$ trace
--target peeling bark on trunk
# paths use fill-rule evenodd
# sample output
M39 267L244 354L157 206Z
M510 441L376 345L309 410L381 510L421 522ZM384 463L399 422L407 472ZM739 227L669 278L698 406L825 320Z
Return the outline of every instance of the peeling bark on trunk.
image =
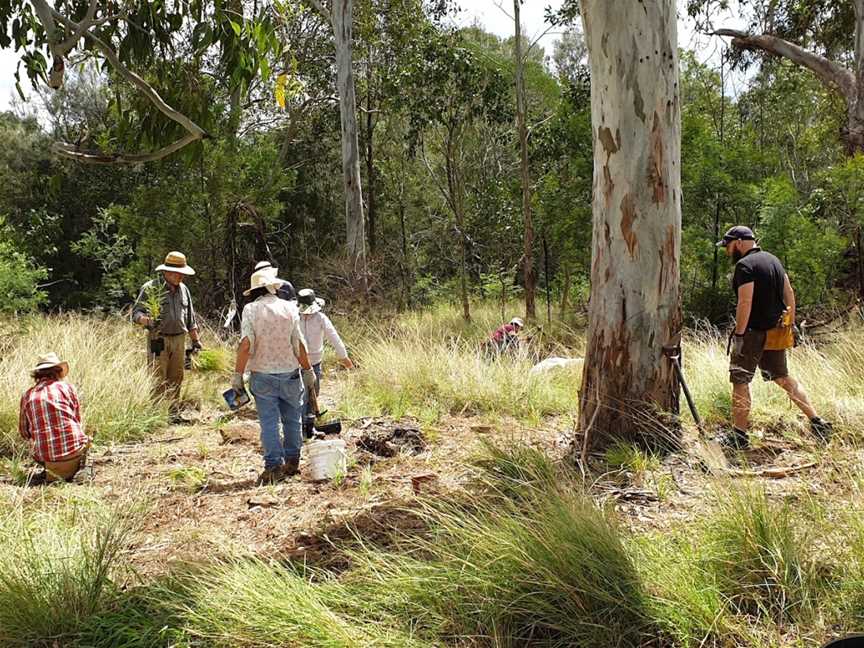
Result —
M530 200L530 175L528 155L528 132L526 122L526 101L524 81L524 66L520 17L520 6L523 0L513 0L514 8L515 36L514 54L515 58L516 91L517 109L517 128L520 150L520 163L522 194L522 206L524 233L523 260L523 273L526 319L531 320L536 319L535 293L536 289L536 276L533 256L534 234Z
M855 94L854 101L849 102L847 130L844 134L845 138L847 153L850 157L858 153L864 153L864 0L854 0L856 20L854 53L855 67Z
M592 259L588 338L580 400L580 428L584 436L575 451L584 458L593 447L607 445L612 439L626 439L654 447L677 433L663 413L677 414L679 405L678 386L671 366L663 355L663 346L677 341L682 321L679 300L679 268L681 217L679 76L675 0L643 0L611 3L606 0L582 0L582 14L591 70L594 171Z
M356 114L356 99L352 63L353 0L333 0L331 16L336 48L337 88L339 97L342 135L342 160L346 215L346 240L347 250L352 260L355 273L366 277L366 255L365 222L362 199L358 129Z

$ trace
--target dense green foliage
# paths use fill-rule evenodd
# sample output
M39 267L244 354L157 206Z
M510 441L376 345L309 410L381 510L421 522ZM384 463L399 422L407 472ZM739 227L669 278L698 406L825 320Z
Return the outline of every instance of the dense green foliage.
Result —
M173 135L145 119L146 105L120 78L87 65L68 69L65 87L47 99L41 121L5 114L0 121L0 209L16 253L0 254L8 311L36 306L116 308L123 305L169 249L182 249L199 272L193 283L200 310L217 314L239 297L255 261L270 256L296 285L312 284L329 297L346 297L356 278L342 258L344 227L338 106L333 100L332 37L321 16L303 4L286 2L269 14L208 13L207 2L158 10L148 42L130 42L123 61L157 79L164 96L205 124L210 138L162 161L129 167L84 165L56 158L51 143L78 139L106 150L134 143L151 147ZM368 217L372 295L405 306L456 296L463 271L471 296L506 300L519 294L522 222L514 116L512 43L474 28L453 29L451 3L361 1L355 7L355 51L363 187ZM864 266L858 262L864 204L864 161L846 158L836 134L844 122L844 105L808 72L782 61L770 61L732 93L727 63L722 71L699 63L695 54L682 52L683 297L688 316L722 322L729 310L728 263L712 246L720 231L739 221L755 227L765 246L786 262L803 308L840 304L864 287ZM566 314L585 305L590 260L592 172L589 79L580 32L571 25L553 53L530 49L526 69L539 290ZM184 52L164 49L162 30L174 11L190 16L187 64L176 69L167 63ZM132 38L113 24L104 37ZM27 69L40 84L38 56ZM44 303L35 284L47 283Z

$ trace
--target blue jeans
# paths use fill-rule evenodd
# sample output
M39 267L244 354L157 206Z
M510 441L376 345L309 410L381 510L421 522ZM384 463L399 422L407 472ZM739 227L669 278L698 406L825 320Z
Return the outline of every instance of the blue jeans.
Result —
M313 369L316 376L316 394L320 394L320 384L322 373L321 362L316 364L312 365L312 369ZM312 407L310 399L306 398L305 401L304 410L307 415L316 414L311 411Z
M302 443L301 420L304 403L304 392L299 370L292 373L272 374L253 372L250 379L250 389L255 399L261 432L261 439L266 469L276 469L286 460L300 457ZM280 419L282 424L282 440L279 429Z

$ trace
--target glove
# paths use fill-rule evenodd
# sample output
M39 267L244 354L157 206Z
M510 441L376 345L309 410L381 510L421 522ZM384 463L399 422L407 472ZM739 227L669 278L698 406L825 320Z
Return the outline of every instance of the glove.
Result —
M733 335L732 356L741 355L743 351L745 338L744 334L737 334L737 333Z
M302 369L301 375L304 387L308 390L314 390L316 387L316 376L314 370L310 369Z
M193 353L197 353L199 351L203 348L199 340L193 340L191 344L191 349Z
M242 373L236 372L232 374L231 387L239 394L245 391L245 386Z

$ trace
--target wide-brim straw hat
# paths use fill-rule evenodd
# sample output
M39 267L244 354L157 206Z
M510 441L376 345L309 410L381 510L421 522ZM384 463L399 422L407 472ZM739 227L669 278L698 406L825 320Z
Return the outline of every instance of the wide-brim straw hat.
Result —
M278 274L278 268L274 267L271 262L267 261L262 261L257 263L254 270L256 272L264 270L275 276Z
M69 373L69 366L67 362L60 359L58 355L54 352L50 352L39 356L33 371L34 373L43 370L55 367L61 367L63 371L62 374L64 376Z
M310 315L319 312L327 302L324 299L317 297L312 289L301 289L297 296L298 305L300 313L304 315Z
M285 281L277 277L271 268L265 267L253 273L250 279L250 288L243 292L243 296L249 296L255 290L259 288L279 288Z
M177 273L189 276L195 275L194 269L187 265L186 257L183 253L176 251L171 251L166 256L164 263L160 265L156 268L156 271L177 272Z

